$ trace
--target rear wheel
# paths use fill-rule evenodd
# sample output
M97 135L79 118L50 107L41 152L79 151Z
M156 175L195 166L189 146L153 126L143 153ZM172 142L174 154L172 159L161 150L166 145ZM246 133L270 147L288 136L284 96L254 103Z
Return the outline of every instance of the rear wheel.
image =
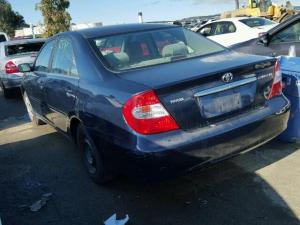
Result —
M34 126L37 126L45 124L43 121L37 118L36 114L33 109L27 94L26 91L23 94L23 99L29 116L31 121Z
M89 175L93 181L99 184L103 184L108 182L109 181L113 178L112 174L108 172L106 167L105 166L102 155L101 154L101 149L97 149L96 147L91 140L82 126L83 125L78 125L77 132L77 142L81 155L84 166Z

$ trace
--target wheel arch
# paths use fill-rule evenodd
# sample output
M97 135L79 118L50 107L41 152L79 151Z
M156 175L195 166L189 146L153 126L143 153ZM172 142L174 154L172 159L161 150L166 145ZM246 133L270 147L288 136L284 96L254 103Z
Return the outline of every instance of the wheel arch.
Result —
M73 115L70 119L69 129L69 133L73 140L77 143L77 129L80 123L81 125L82 123L82 122L78 117L74 116Z

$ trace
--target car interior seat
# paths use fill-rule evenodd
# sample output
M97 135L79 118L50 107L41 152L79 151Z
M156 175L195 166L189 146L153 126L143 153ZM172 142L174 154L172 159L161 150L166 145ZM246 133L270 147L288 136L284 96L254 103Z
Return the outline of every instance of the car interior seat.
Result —
M182 56L186 56L188 53L188 49L184 42L178 42L178 43L166 45L162 50L162 56L165 57Z
M123 67L129 64L129 55L124 52L120 52L122 53L110 53L104 56L105 59L110 63L112 67L117 68Z

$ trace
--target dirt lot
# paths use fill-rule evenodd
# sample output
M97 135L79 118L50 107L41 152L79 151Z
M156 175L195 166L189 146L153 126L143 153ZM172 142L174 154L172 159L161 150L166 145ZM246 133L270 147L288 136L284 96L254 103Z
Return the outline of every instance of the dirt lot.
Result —
M90 181L83 169L75 146L49 126L31 127L21 98L6 100L0 95L0 215L3 225L99 225L113 213L117 213L121 217L129 213L130 225L235 225L256 224L285 225L300 225L300 157L299 144L286 144L275 141L258 149L225 162L203 171L196 171L191 174L161 183L151 184L139 184L127 178L120 178L106 186L99 186ZM30 205L41 198L43 193L49 193L53 194L44 208L36 212L31 212L26 206Z

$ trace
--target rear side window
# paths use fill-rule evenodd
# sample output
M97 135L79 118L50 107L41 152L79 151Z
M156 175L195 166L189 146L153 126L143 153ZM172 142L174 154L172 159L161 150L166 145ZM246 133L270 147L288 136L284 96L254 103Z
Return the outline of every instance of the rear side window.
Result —
M256 27L268 25L272 25L276 24L276 23L270 20L262 18L248 18L250 19L246 19L238 20L249 27L254 28L252 27Z
M20 55L25 54L34 53L38 52L41 48L43 46L44 42L38 42L34 43L29 43L10 45L6 46L6 56Z
M1 34L0 35L0 42L4 42L7 41L5 35Z
M53 48L54 48L55 42L53 39L52 41L51 41L47 43L46 44L41 51L38 56L35 63L35 71L46 72L50 71L49 70L49 63L51 56Z
M64 38L59 40L53 59L52 66L52 70L51 72L58 74L73 76L78 76L77 68L76 67L75 58L72 45L70 40Z

